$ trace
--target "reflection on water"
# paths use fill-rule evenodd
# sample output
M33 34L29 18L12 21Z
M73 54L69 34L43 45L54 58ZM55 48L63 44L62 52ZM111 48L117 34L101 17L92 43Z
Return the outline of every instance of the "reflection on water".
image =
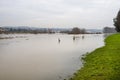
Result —
M42 34L34 35L32 34L20 35L14 34L16 35L6 35L9 36L25 36L25 38L4 39L1 39L0 42L0 80L62 80L66 78L68 78L73 75L74 72L79 69L82 64L80 60L81 56L87 52L89 52L99 47L104 45L103 40L103 35L94 34L92 35L70 35L50 34L52 35L46 34Z

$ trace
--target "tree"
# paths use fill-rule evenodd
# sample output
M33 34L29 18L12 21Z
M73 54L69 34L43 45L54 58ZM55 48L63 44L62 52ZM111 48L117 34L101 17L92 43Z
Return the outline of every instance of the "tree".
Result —
M85 29L81 29L77 27L75 27L70 31L68 31L70 35L71 34L85 34L86 32L86 30Z
M117 32L120 32L120 9L119 11L116 18L113 19L115 28Z
M116 32L115 28L111 27L104 27L103 32L104 33L115 33Z
M81 33L79 28L77 27L76 27L72 29L71 33L74 34L80 34Z

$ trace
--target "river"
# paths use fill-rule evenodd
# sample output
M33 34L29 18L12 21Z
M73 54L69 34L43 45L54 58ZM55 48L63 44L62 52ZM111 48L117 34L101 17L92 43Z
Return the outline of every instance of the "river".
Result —
M94 50L99 47L103 46L104 44L104 39L103 34L91 34L77 35L57 34L11 34L7 35L3 34L0 34L0 37L7 37L4 39L0 39L0 80L62 80L70 78L73 74L75 72L82 66L82 62L80 60L83 54L90 52Z

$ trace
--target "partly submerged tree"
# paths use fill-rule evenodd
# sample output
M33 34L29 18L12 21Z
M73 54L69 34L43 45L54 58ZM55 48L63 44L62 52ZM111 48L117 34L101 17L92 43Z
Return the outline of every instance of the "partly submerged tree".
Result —
M72 29L73 30L68 33L73 34L85 34L86 32L86 30L85 29L81 29L77 27L75 27Z
M117 32L120 32L120 9L119 11L116 18L113 19L115 28Z
M80 34L81 33L79 28L78 27L74 27L71 32L71 34Z

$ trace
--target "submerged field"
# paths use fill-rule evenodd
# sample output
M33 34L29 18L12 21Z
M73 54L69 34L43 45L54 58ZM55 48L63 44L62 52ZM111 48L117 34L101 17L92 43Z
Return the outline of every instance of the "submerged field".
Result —
M82 67L82 63L80 60L83 54L86 54L86 52L90 52L99 47L103 46L104 44L103 40L104 40L103 34L85 34L84 33L84 38L82 38L83 35L77 35L57 34L6 34L1 34L0 37L2 37L2 39L0 39L0 80L61 80L68 79L72 76L74 72L80 68L78 67ZM58 42L58 37L61 40L59 41ZM75 37L77 38L73 39L75 35Z
M84 62L84 67L83 67L76 73L75 74L72 79L73 80L120 80L120 34L114 34L110 36L105 39L105 46L101 48L97 49L94 51L88 54L87 54L85 58L83 58Z

